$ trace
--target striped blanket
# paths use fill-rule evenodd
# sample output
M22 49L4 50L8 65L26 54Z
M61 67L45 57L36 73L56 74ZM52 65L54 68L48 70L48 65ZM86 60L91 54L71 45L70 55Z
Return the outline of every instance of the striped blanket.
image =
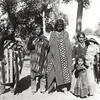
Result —
M2 63L1 62L1 67L0 74L1 72L1 76L0 80L1 78L1 83L5 84L9 83L13 83L14 81L14 76L17 74L19 74L19 70L21 65L20 66L20 62L21 58L20 60L21 56L20 57L19 53L21 50L21 48L19 48L17 49L18 46L16 42L6 41L4 47L4 52L6 64L5 65Z

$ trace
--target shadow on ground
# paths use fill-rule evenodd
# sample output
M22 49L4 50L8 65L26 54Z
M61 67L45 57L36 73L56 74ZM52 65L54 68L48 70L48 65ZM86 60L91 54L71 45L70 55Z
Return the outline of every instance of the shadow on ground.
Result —
M16 88L15 93L16 94L22 93L24 91L30 87L31 83L31 79L30 75L29 75L25 77L20 80Z

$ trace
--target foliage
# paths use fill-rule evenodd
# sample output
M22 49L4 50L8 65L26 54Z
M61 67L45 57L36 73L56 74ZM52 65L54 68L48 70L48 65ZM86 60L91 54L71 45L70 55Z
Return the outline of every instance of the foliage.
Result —
M36 22L36 24L40 24L42 27L43 25L42 26L43 22L43 16L42 15L43 11L45 11L47 18L49 14L48 14L50 10L48 9L47 8L47 3L43 2L46 0L23 0L19 1L22 3L23 1L25 4L24 8L22 7L23 8L19 10L16 14L17 17L20 23L21 29L21 31L20 32L22 36L26 35L30 36L29 35L34 32L34 28Z
M2 12L3 14L7 13L8 15L8 17L10 24L13 26L14 30L17 25L17 19L13 11L15 9L13 9L16 3L16 1L14 0L2 0L2 3L1 1L0 5L2 8Z
M50 10L48 9L47 8L47 4L46 2L50 0L3 0L0 2L0 6L1 6L3 10L2 9L3 14L6 13L8 14L9 20L12 25L15 31L16 29L21 31L19 32L24 35L21 36L23 36L27 34L31 34L33 32L34 28L34 23L41 24L42 26L42 12L44 11L46 12L46 16L47 16Z
M21 31L19 32L24 35L21 36L23 36L27 34L31 34L33 32L34 28L34 23L37 23L42 25L43 21L42 23L42 12L45 11L45 15L46 19L49 19L51 17L50 14L53 15L51 14L52 12L55 17L56 18L57 18L59 14L58 7L60 0L1 0L0 5L1 6L3 10L2 9L3 14L6 13L8 13L8 15L10 22L12 25L15 31L16 29ZM88 4L89 6L89 0L82 0L84 5L85 8ZM73 0L62 0L66 3L70 2L71 1ZM78 3L81 0L77 0Z

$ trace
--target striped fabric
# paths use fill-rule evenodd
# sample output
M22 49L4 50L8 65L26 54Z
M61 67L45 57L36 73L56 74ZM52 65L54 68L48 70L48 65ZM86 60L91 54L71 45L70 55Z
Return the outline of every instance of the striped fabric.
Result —
M21 57L20 59L19 51L17 50L21 49L21 46L17 45L17 43L16 42L6 41L4 45L4 52L6 63L6 65L2 66L2 63L0 66L0 75L1 79L0 77L1 81L0 82L4 84L8 83L12 83L14 79L14 75L17 74L18 74L18 70L20 67L20 63ZM18 65L17 67L15 62L16 56L17 56L19 57L17 59ZM18 47L18 49L15 48Z
M7 49L9 48L5 49L5 53L4 51L6 62L8 63L4 66L5 70L4 68L5 72L5 77L4 78L5 82L3 83L12 83L13 81L13 65L14 67L13 63L13 59L14 51L11 49Z

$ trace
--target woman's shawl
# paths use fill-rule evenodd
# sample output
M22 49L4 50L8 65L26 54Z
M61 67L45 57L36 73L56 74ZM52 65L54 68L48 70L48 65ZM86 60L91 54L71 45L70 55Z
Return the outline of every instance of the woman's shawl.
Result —
M56 32L53 32L51 35L49 44L50 46L50 50L48 56L48 60L47 73L48 81L47 79L48 83L48 87L50 85L54 78L55 76L56 78L57 84L60 85L67 83L71 81L71 69L72 59L71 55L72 57L71 47L70 40L69 42L69 37L67 32L63 32L64 36L63 38L64 42L64 46L66 51L65 56L66 56L67 64L63 66L67 67L64 69L66 70L62 70L65 68L62 68L62 64L63 65L61 62L59 50L60 50L58 46L59 39L56 34ZM64 74L65 72L65 76ZM66 76L66 80L65 78Z

